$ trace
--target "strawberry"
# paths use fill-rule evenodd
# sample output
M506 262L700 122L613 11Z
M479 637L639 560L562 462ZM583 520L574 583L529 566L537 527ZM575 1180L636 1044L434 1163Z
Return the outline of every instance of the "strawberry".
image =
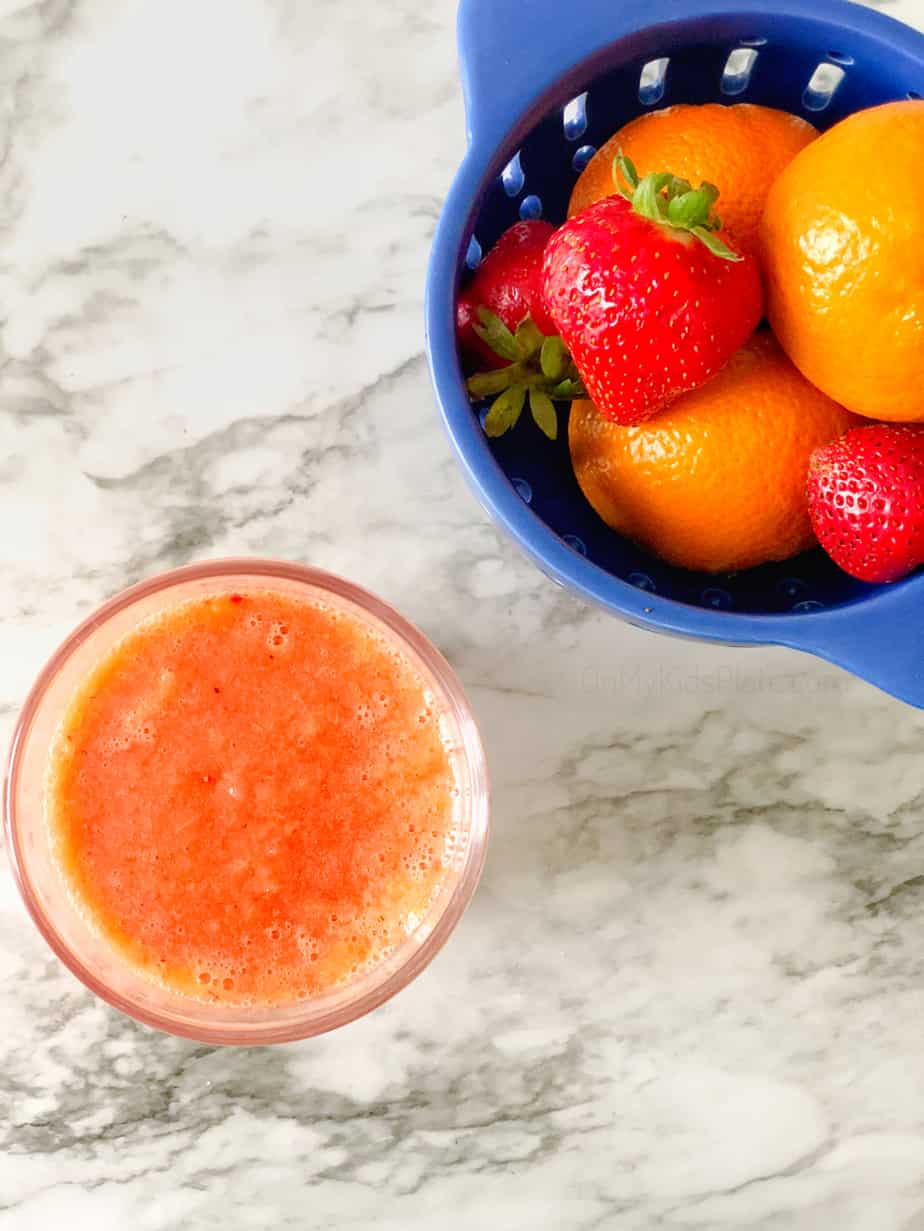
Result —
M512 333L529 315L542 334L548 336L557 332L546 311L541 292L542 255L554 229L550 223L540 220L527 220L515 224L505 231L477 268L471 281L458 297L456 315L456 332L460 350L469 361L495 368L506 360L498 355L484 335L478 317L478 308L485 309L496 316Z
M846 573L865 582L892 582L924 562L924 425L871 424L849 430L839 441L818 448L811 454L808 481L809 510L815 534L823 548Z
M575 367L546 310L541 293L542 255L554 228L547 222L534 220L517 223L506 231L481 263L468 287L458 298L456 322L460 350L469 361L478 360L490 370L474 373L466 382L473 401L494 398L483 423L487 436L500 436L516 424L528 399L532 419L551 440L557 438L557 414L553 402L587 396Z
M619 194L595 203L566 222L547 243L543 261L543 292L550 317L571 353L592 401L605 416L625 426L640 423L680 394L696 388L720 370L756 327L764 309L757 261L730 248L712 211L719 191L708 183L693 191L689 183L662 172L639 179L632 162L621 155L615 160L614 179L621 175L626 185Z

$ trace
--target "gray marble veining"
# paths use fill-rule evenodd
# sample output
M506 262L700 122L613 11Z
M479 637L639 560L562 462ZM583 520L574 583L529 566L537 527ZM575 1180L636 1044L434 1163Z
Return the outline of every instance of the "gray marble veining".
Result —
M463 485L435 416L422 350L421 301L428 242L464 140L452 34L454 3L261 0L1 0L0 5L0 511L3 515L0 716L5 733L39 664L74 623L105 596L147 573L199 557L259 552L328 566L381 593L425 629L460 670L482 722L495 782L495 832L482 888L451 943L419 981L378 1012L332 1037L253 1052L210 1049L148 1032L93 1000L52 958L28 922L5 867L0 870L0 1231L136 1231L591 1229L924 1231L924 771L924 717L817 661L778 650L739 651L659 639L619 624L558 591L496 535ZM924 25L922 0L895 0L890 11Z

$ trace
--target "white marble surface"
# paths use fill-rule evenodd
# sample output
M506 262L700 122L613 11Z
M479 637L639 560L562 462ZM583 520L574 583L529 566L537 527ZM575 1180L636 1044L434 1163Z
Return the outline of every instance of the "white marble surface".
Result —
M337 1035L285 1048L236 1052L193 1045L146 1031L94 1001L45 951L0 867L0 1231L246 1231L420 1231L758 1228L763 1231L924 1231L924 717L811 659L776 651L718 649L660 639L620 625L561 593L499 539L462 484L435 416L422 350L421 302L428 241L464 139L452 34L454 0L3 0L0 4L0 516L3 520L0 691L4 737L36 668L74 621L123 583L190 558L254 552L313 561L376 589L429 631L462 673L483 725L496 784L494 839L481 891L446 951L398 1000ZM890 10L924 25L924 0L899 0Z

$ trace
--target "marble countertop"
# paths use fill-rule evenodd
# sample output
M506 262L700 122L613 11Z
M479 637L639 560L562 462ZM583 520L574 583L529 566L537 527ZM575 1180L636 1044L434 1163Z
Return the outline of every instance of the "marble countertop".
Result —
M427 247L464 139L453 39L454 0L159 0L0 0L0 303L1 713L4 739L36 669L77 619L130 580L195 558L255 552L317 563L375 589L423 627L458 668L482 723L495 782L495 833L481 890L449 945L416 984L375 1014L330 1037L272 1050L216 1050L148 1032L93 999L48 953L26 918L5 865L0 868L0 1231L248 1231L410 1231L760 1228L764 1231L924 1231L924 716L816 661L784 651L723 649L662 639L619 624L556 589L497 535L466 490L436 418L423 353L421 309ZM897 0L888 11L924 26L924 0Z

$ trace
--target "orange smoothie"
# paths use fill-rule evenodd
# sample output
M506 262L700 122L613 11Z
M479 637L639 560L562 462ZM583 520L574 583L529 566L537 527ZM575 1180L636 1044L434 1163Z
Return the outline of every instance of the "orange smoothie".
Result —
M186 600L138 625L113 647L82 683L63 718L52 749L46 780L46 813L56 857L71 894L84 917L132 966L156 982L199 1000L255 1005L283 1004L331 990L380 962L426 914L452 861L459 785L433 700L412 661L382 633L344 609L260 588Z

